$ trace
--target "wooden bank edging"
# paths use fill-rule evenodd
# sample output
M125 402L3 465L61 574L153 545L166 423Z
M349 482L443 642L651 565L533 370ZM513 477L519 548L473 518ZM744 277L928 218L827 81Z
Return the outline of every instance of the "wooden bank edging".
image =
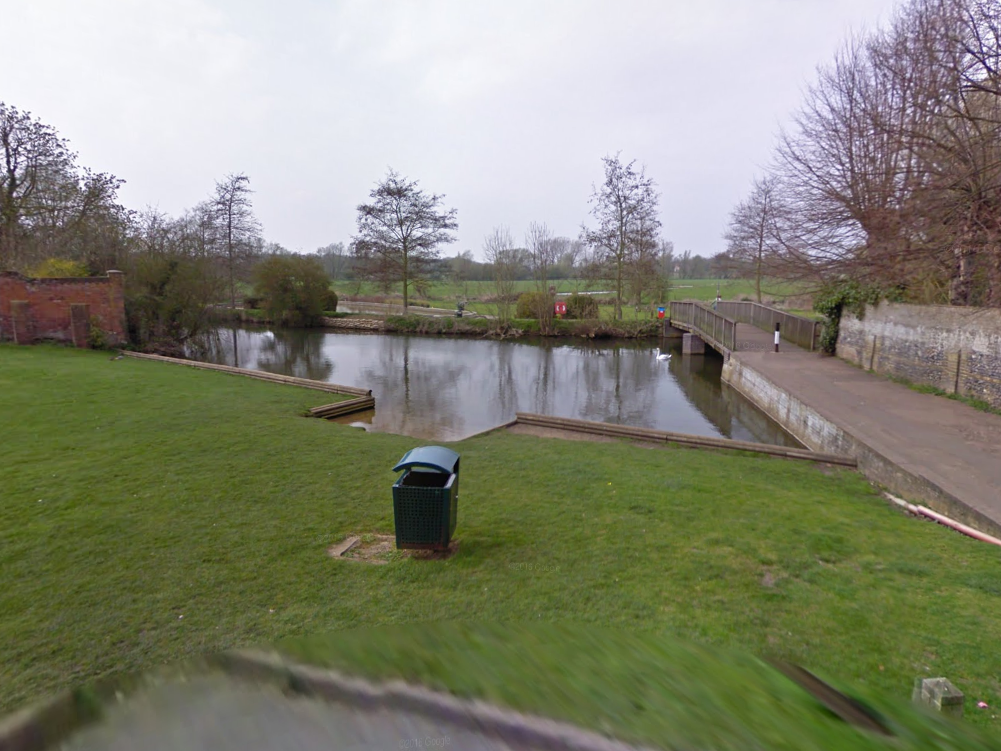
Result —
M328 392L365 397L371 397L371 390L367 389L345 386L307 379L264 372L260 371L170 357L127 351L122 351L122 354L129 357L183 365L194 368L212 370L274 382L314 389Z
M355 399L324 405L312 408L309 411L313 417L327 419L344 416L358 412L370 410L375 408L375 398L371 396L363 396Z
M747 451L781 457L839 465L855 468L858 462L852 457L815 452L808 449L798 449L731 439L716 438L597 422L518 412L516 416L515 424L607 436L657 442L664 442L696 447Z

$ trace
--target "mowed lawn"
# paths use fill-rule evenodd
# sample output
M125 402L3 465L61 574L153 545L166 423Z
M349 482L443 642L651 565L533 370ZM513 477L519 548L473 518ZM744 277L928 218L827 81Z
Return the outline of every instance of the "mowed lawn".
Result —
M488 302L496 297L496 287L493 282L485 281L455 282L432 282L426 299L411 291L410 301L414 303L425 302L433 306L454 309L458 299L468 300L467 310L484 315L498 315L498 307L495 302ZM717 291L726 300L755 299L754 280L671 279L669 293L669 300L693 300L710 301L716 299ZM401 285L395 285L388 296L377 283L338 281L331 285L340 296L357 295L384 297L402 301ZM550 282L559 294L580 291L614 291L614 281L602 281L589 285L582 280L564 280ZM762 295L765 302L797 294L800 285L774 280L762 280ZM623 318L627 320L648 319L656 316L655 307L648 301L638 308L627 302L623 303ZM598 296L602 302L599 312L602 320L614 319L614 305L609 304L614 298L614 294ZM535 281L515 281L515 288L518 294L537 290Z
M665 636L792 660L830 679L907 701L915 677L945 675L965 692L968 722L996 727L1001 695L998 643L1001 636L1001 562L998 549L901 514L854 472L744 454L559 441L496 433L454 444L462 459L457 555L445 562L398 560L381 567L332 561L325 550L350 532L392 532L391 467L418 440L374 434L302 416L308 408L330 400L328 394L228 375L59 347L0 345L0 645L0 709L5 710L91 678L148 667L216 650L365 626L452 620L497 623L576 623Z

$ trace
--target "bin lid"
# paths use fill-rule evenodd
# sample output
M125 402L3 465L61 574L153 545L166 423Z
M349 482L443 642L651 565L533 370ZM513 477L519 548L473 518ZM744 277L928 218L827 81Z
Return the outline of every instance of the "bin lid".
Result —
M423 446L412 449L406 453L393 469L394 472L413 467L421 467L434 469L447 474L452 474L459 459L459 454L447 448L439 446Z

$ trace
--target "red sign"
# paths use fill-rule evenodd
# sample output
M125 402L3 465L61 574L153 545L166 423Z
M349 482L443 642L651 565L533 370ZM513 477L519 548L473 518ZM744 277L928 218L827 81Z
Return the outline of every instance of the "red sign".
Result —
M665 314L666 312L664 307L658 307L658 319L663 319L665 318Z
M561 301L557 301L554 306L555 314L558 315L565 315L567 310L566 302Z

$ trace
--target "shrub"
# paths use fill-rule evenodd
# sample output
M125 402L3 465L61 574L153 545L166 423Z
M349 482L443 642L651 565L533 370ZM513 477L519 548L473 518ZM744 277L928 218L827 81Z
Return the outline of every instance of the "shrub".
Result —
M224 290L212 258L189 256L183 253L171 252L138 252L130 255L125 270L125 306L130 341L140 349L171 353L181 352L184 342L200 333L210 322L210 305Z
M322 316L329 299L329 279L318 258L296 255L274 255L260 262L255 270L255 291L262 299L263 311L274 321L293 326L310 326L316 324Z
M49 258L38 265L31 271L31 275L35 278L77 278L86 277L90 276L87 266L80 262L66 259L56 258Z
M338 296L334 290L328 289L324 296L324 305L323 310L326 312L336 312L339 300Z
M828 354L835 354L839 331L840 320L845 309L862 319L868 305L877 305L883 297L893 296L892 290L889 294L877 285L846 279L826 283L814 299L813 309L825 316L825 323L820 342L821 349Z
M567 306L567 313L565 317L579 320L599 318L599 310L597 301L591 296L575 294L569 296L566 302Z
M256 296L248 296L243 299L243 307L247 309L259 309L262 301L260 297Z
M93 349L110 349L110 341L105 331L100 326L100 321L96 316L91 316L87 341L89 347Z
M544 319L551 318L553 302L550 294L539 292L527 292L519 296L516 308L516 317L520 319Z

